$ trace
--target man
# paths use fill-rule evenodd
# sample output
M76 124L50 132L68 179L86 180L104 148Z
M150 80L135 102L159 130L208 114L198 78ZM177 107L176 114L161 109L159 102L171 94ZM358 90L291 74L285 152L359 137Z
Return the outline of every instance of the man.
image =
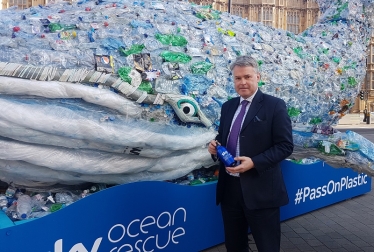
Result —
M216 155L217 142L226 147L235 158L238 166L230 167L225 167L221 161L217 186L216 203L221 205L225 236L225 245L228 252L240 252L249 250L248 241L248 226L252 234L259 252L276 252L280 250L280 206L288 204L288 197L279 163L290 155L293 150L292 128L290 119L287 113L285 102L278 98L262 93L258 88L258 82L260 78L257 61L248 56L239 56L231 66L236 91L240 97L234 98L224 103L221 110L220 126L215 140L211 141L208 148L209 154Z

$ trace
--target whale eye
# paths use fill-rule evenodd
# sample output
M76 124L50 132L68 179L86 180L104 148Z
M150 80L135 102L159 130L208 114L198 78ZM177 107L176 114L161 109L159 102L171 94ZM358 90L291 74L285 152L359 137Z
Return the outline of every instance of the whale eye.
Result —
M181 99L183 100L178 101L178 108L186 115L191 117L196 116L196 114L198 110L195 104L191 101L186 99Z
M206 126L206 127L210 127L212 126L212 122L208 119L200 109L198 104L196 100L190 96L170 94L165 94L165 101L170 104L174 111L174 112L181 121L187 123L191 123L202 124Z

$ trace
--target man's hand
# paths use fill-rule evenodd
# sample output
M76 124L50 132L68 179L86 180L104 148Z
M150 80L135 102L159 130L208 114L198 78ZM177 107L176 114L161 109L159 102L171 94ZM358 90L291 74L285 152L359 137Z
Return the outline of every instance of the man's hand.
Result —
M254 164L251 158L243 156L233 158L237 161L240 161L240 165L233 167L226 167L226 170L230 173L242 173L247 171L253 168L254 168Z
M216 155L217 153L217 152L216 148L217 144L216 140L211 140L208 146L208 152L212 155Z

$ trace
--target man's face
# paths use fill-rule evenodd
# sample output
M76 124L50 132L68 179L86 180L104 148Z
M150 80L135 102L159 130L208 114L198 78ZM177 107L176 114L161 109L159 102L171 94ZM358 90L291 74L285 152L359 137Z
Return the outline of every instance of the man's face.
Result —
M242 67L240 66L235 66L233 69L233 73L235 89L238 94L245 99L249 97L254 94L254 93L258 87L258 83L260 79L260 74L255 72L254 68L249 66Z

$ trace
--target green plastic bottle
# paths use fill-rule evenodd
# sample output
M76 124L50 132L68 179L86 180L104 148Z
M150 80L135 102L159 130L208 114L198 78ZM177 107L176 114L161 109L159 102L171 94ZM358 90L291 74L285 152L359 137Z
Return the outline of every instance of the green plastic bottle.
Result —
M158 40L163 44L166 45L179 46L183 46L187 45L188 41L182 36L178 35L168 34L164 35L160 34L156 34L155 37Z
M136 44L132 45L128 50L126 50L122 47L119 48L119 50L120 54L121 54L127 57L128 56L132 54L138 54L142 52L142 50L146 47L142 44Z
M160 56L167 62L185 63L186 63L192 60L192 57L186 54L178 52L166 51L165 51L160 54Z
M51 23L48 25L50 32L59 32L69 30L75 29L77 28L76 25L67 25L59 23Z

